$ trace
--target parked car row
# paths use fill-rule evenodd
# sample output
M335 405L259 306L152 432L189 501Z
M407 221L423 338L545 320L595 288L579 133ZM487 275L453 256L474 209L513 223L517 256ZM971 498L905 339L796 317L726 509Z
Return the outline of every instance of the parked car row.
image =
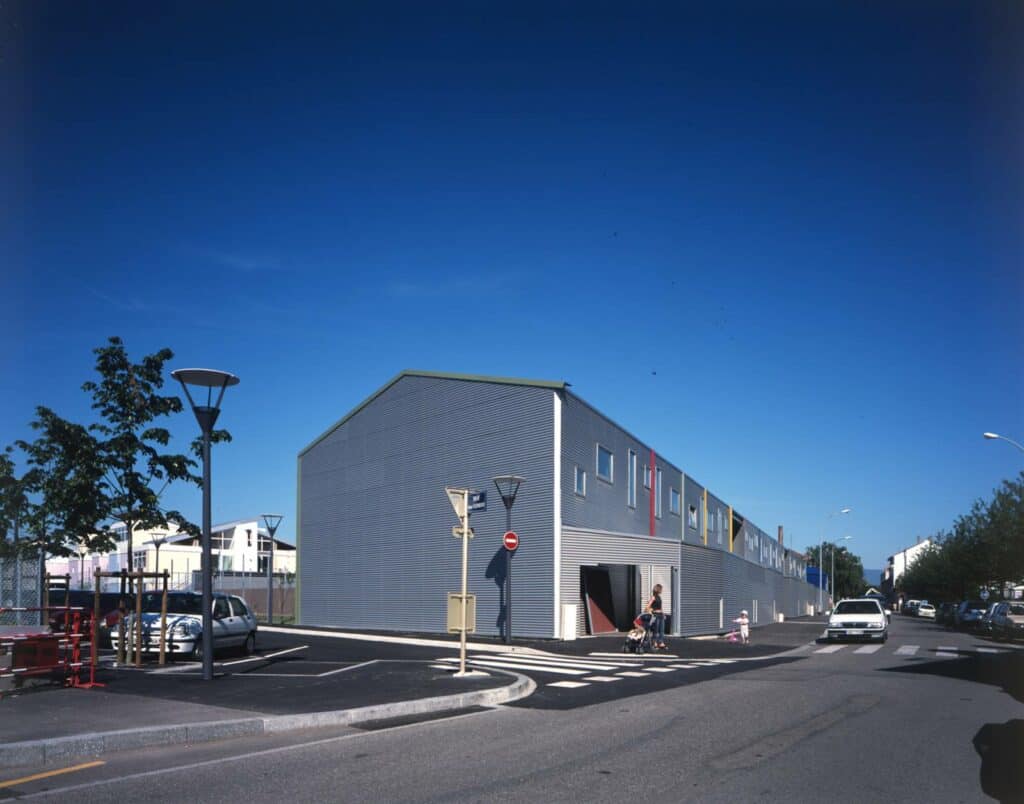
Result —
M1024 639L1024 601L995 601L987 602L980 599L970 599L959 602L943 602L936 607L926 601L907 601L902 611L922 618L934 620L937 624L999 639Z

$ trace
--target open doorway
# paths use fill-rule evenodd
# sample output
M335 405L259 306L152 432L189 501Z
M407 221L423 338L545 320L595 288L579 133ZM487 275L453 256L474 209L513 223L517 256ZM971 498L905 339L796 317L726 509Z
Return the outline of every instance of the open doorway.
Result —
M580 568L581 576L580 585L587 635L628 631L640 609L640 576L636 565L611 565L585 566Z

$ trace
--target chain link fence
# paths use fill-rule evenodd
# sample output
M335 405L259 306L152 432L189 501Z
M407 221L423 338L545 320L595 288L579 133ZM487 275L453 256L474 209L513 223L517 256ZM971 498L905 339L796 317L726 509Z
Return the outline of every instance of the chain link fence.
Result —
M39 607L41 602L40 585L40 564L38 558L33 557L27 558L8 557L0 559L0 622L0 626L17 626L38 625L40 616L39 612L24 612L11 610L25 607L34 608Z

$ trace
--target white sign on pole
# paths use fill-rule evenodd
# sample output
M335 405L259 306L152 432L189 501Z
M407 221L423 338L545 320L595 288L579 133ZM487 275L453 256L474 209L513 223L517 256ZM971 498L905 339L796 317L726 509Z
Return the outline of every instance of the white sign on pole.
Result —
M445 490L456 516L462 521L466 515L466 490L462 489L446 487Z

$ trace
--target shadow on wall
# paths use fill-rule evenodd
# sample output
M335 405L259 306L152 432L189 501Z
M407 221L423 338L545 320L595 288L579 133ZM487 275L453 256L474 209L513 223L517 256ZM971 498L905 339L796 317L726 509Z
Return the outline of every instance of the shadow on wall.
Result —
M504 634L506 614L505 592L506 586L506 572L507 550L502 546L497 549L487 566L485 577L494 580L499 592L499 603L498 612L495 622L495 626L499 635Z
M1024 746L1024 720L1016 719L1001 724L993 723L985 724L973 738L973 745L982 761L979 782L984 793L1002 802L1024 802L1024 765L1020 760ZM886 668L884 672L897 672L935 675L971 682L998 686L1019 702L1024 702L1024 652L1012 652L999 655L970 653L960 659L929 662L898 668Z

